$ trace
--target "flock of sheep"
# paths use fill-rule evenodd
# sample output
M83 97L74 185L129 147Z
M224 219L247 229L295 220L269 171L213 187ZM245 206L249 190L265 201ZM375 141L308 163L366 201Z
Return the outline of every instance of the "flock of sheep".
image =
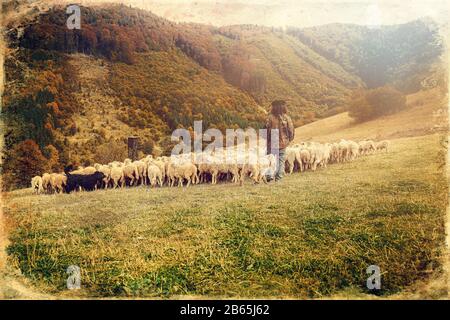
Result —
M138 161L127 159L122 162L115 161L105 165L99 164L75 170L71 167L67 167L64 173L46 173L41 176L34 177L31 182L33 192L40 194L71 192L81 190L91 191L102 188L122 188L126 186L149 185L153 187L167 185L171 187L180 186L209 182L216 185L220 181L230 181L237 184L242 184L247 177L251 178L254 183L267 182L266 177L276 174L276 159L274 155L266 155L256 150L258 152L240 152L239 146L226 149L218 149L211 153L193 153L167 157L160 157L154 158L151 154ZM343 140L338 142L321 144L313 142L300 143L286 149L286 170L290 175L295 171L302 172L308 170L316 171L318 167L326 168L327 164L354 161L357 157L371 154L377 151L388 151L389 141L376 142L368 140L358 142ZM253 155L257 159L250 159Z

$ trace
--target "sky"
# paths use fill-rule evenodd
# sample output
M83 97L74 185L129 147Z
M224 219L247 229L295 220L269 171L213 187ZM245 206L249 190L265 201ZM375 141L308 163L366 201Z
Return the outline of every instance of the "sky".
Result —
M187 21L211 24L218 26L236 24L255 24L280 27L292 26L305 27L334 23L350 23L375 26L405 23L423 17L430 17L441 22L448 21L450 13L450 0L325 0L193 0L103 0L107 2L122 2L150 10L156 14L175 21Z

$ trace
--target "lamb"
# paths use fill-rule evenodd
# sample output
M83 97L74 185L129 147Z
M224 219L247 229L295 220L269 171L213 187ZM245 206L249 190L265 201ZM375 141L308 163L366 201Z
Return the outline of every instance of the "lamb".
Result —
M371 140L364 140L359 143L359 150L360 154L365 155L369 154L376 150L376 148L375 143Z
M388 148L390 144L390 142L386 140L379 142L376 144L376 150L379 151L386 150L384 151L388 152Z
M38 194L42 193L44 191L43 186L43 182L42 177L38 176L34 176L31 181L31 185L33 192L33 193Z
M276 170L276 160L275 155L271 154L270 154L263 157L259 158L259 174L258 181L261 182L267 183L267 177L269 176L273 178L275 174Z

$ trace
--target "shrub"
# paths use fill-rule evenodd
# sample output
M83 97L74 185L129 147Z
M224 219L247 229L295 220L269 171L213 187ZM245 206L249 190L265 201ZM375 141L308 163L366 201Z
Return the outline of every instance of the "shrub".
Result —
M143 141L142 145L139 146L140 151L147 155L149 154L153 154L154 146L155 146L155 142L150 138L149 138L144 141Z
M349 108L349 115L360 122L378 118L378 117L395 113L396 113L406 108L406 96L399 91L389 86L386 86L374 89L363 92L359 91L354 93L352 101Z
M123 161L127 156L127 148L125 144L117 143L108 143L102 145L98 147L94 156L94 162L99 163L106 164L113 161Z

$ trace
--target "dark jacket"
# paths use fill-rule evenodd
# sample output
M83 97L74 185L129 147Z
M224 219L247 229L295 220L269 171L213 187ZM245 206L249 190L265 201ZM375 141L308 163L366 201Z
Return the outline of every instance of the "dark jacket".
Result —
M270 114L267 120L266 125L266 129L268 130L267 135L268 135L267 140L267 147L269 154L271 149L272 144L271 137L271 130L278 129L279 131L279 149L283 149L287 148L290 142L294 140L295 134L295 129L292 120L289 116L285 114L280 116L276 116L272 114Z

